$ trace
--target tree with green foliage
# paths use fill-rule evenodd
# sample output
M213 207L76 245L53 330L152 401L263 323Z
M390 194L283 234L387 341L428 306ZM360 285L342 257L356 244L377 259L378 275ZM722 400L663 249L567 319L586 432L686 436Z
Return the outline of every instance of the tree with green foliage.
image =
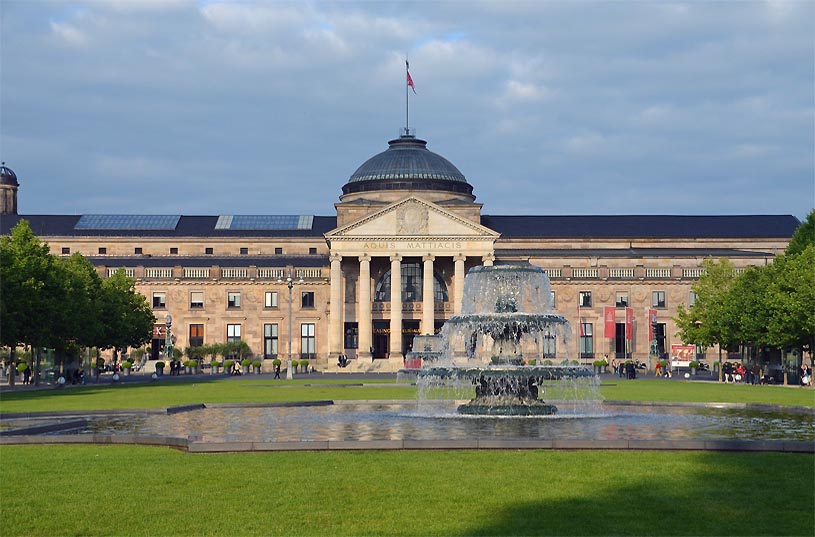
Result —
M62 280L63 273L47 244L42 242L32 231L27 221L21 220L12 230L10 235L0 239L0 279L2 283L0 290L0 342L14 351L20 345L31 345L34 364L34 382L39 383L39 351L44 347L53 347L60 341L59 322L67 313L66 290Z
M795 347L811 352L815 349L815 244L809 244L797 254L779 256L773 264L773 274L766 293L766 304L768 312L767 327L768 344L779 347Z
M738 343L738 328L737 319L733 317L733 309L729 306L730 290L736 279L735 269L728 259L715 260L709 259L703 261L703 272L698 281L691 286L696 296L695 304L688 309L680 305L675 319L682 341L700 344L706 347L717 345L719 349L719 381L722 380L721 364L722 360L722 349L731 348Z
M806 219L795 231L785 251L785 255L796 255L801 253L810 245L815 245L815 209L808 214Z
M127 276L124 270L120 269L102 283L102 294L103 298L100 312L103 329L103 335L97 347L102 348L115 348L140 347L152 339L152 330L156 319L146 298L135 290L135 283L133 279Z

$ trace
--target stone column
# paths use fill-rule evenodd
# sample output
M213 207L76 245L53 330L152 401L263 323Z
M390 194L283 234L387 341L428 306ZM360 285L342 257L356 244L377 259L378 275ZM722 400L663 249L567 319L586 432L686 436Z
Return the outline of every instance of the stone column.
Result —
M454 315L460 314L462 306L464 280L465 276L464 271L464 266L466 257L462 254L458 254L454 259L454 271L453 286L454 290L453 301L453 309Z
M389 358L392 360L402 360L402 308L401 285L401 256L396 254L391 257L391 272L390 283L391 287L390 336L390 354Z
M330 299L329 322L329 364L339 354L344 351L343 334L344 325L342 314L343 309L342 306L342 278L341 263L342 257L338 255L333 255L330 260Z
M490 253L483 256L482 257L482 262L483 266L493 266L494 260L495 259L494 255Z
M434 332L434 303L434 256L428 254L423 259L423 290L422 313L422 321L421 334L432 335Z
M357 316L359 336L359 346L357 354L359 359L371 360L372 330L371 295L370 260L367 256L360 256L359 261L359 295L357 312Z

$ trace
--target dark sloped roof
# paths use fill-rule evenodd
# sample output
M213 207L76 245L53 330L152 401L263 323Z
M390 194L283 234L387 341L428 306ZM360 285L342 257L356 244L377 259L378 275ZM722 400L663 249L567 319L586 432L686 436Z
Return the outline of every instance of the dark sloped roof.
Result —
M336 227L336 217L315 216L311 229L245 230L215 229L219 216L181 216L175 229L167 230L74 229L82 215L4 215L0 220L0 234L9 234L14 226L22 219L27 220L35 234L42 237L53 236L78 236L87 237L122 236L145 237L307 237L322 238L324 234Z
M713 257L748 257L755 258L774 257L776 253L750 251L727 248L627 248L613 249L591 248L559 249L534 248L526 249L506 249L496 248L495 252L496 258L505 257L543 257L556 258L565 257L644 258L648 257L653 258L682 258Z
M481 220L481 224L500 233L503 238L655 238L785 238L791 236L800 223L793 215L746 215L696 216L674 215L596 215L574 216L485 216Z

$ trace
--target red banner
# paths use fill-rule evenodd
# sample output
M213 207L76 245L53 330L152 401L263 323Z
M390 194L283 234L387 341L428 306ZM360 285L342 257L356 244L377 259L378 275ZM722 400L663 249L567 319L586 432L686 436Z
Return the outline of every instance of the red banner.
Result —
M615 330L616 326L615 313L615 307L611 306L604 306L604 337L610 339L615 338Z
M649 329L649 342L654 340L654 325L657 321L657 310L653 309L648 309Z
M625 310L626 332L626 339L630 341L633 340L634 315L634 309L626 306Z

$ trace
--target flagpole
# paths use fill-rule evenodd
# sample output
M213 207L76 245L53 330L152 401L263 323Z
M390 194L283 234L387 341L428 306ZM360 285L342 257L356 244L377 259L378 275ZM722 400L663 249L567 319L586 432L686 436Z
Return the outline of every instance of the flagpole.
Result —
M406 72L405 81L406 103L406 121L405 134L406 136L410 134L409 129L409 99L408 84L407 82L409 74L409 64L407 54L406 55Z

